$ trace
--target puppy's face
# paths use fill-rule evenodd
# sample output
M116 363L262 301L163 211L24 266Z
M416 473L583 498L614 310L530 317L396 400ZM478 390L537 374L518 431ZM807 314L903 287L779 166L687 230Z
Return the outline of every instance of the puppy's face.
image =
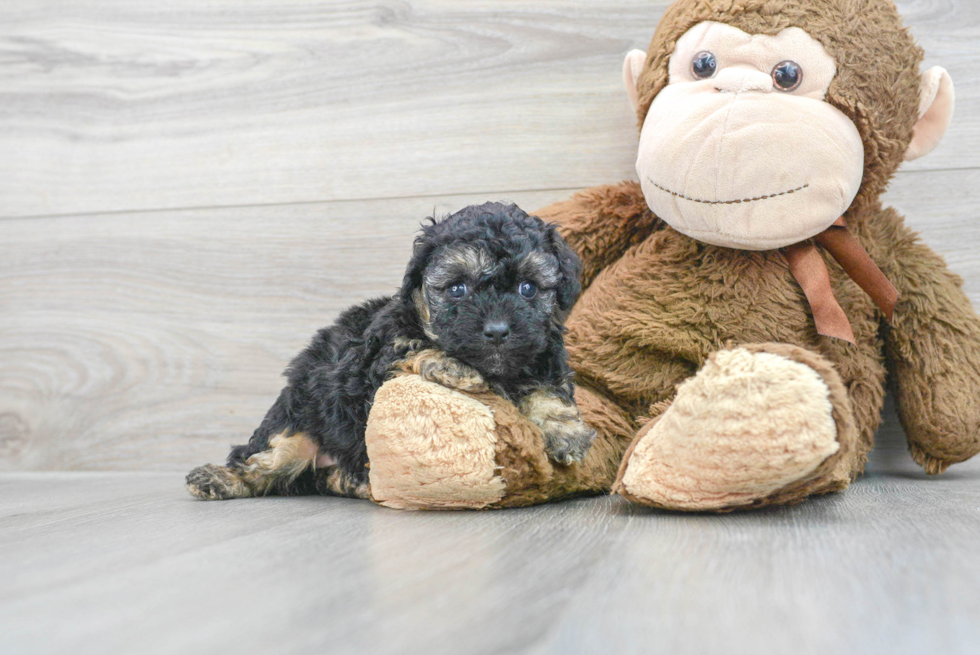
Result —
M468 364L489 378L504 379L514 377L561 334L560 325L579 292L578 261L553 228L512 206L484 205L476 208L468 208L426 229L417 243L416 254L424 254L420 273L412 290L411 297L426 333L448 354Z

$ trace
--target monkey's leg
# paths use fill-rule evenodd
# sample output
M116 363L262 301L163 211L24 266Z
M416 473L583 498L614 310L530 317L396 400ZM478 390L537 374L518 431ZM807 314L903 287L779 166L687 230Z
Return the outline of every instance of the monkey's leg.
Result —
M254 453L241 462L226 467L210 464L196 468L189 473L186 479L188 491L195 497L206 500L221 500L265 495L271 493L292 494L296 492L288 486L307 470L315 466L318 453L317 445L306 434L300 433L288 434L284 432L269 437L267 449Z
M370 494L375 501L388 507L418 509L471 509L523 506L571 496L609 492L623 454L637 428L622 410L602 395L583 386L576 386L576 402L586 422L599 431L581 462L570 466L554 466L549 459L541 430L511 402L494 393L464 394L413 375L402 375L386 382L375 396L365 436L370 463Z
M858 433L847 392L837 372L828 361L813 352L783 344L762 344L715 352L696 375L680 385L671 406L641 429L624 457L614 490L636 503L677 510L725 510L798 502L811 494L843 489L859 466L856 445Z
M583 420L582 415L575 403L563 396L557 389L544 387L536 390L522 398L518 405L519 410L533 423L541 429L545 440L545 448L551 459L565 465L580 462L588 451L597 433Z

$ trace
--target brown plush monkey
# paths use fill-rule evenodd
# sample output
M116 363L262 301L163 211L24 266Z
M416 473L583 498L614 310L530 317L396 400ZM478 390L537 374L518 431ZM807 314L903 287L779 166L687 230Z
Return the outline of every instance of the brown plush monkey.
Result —
M412 378L396 378L379 391L368 430L372 493L377 501L396 507L489 507L525 504L611 488L636 503L681 510L725 510L799 501L812 494L843 490L863 469L880 417L886 375L891 383L913 458L933 475L980 452L980 322L960 288L961 282L879 197L901 162L926 154L938 143L952 118L953 88L948 74L938 67L919 75L922 55L890 0L678 0L666 11L647 53L630 52L623 67L626 86L642 127L637 165L640 181L595 188L537 213L555 223L584 262L583 294L568 320L567 346L578 375L580 409L600 435L582 465L555 467L543 456L540 435L500 398L461 395Z

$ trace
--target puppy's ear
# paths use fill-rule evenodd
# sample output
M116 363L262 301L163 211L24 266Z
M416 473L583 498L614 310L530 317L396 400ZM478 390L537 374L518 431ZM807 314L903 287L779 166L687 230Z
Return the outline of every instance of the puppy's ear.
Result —
M413 299L412 297L414 292L423 286L423 278L425 269L432 250L421 238L416 240L413 250L413 253L405 273L399 295L403 302L407 303L411 303Z
M549 224L547 229L552 252L557 258L559 263L559 270L562 278L557 289L557 299L559 307L563 312L569 311L577 300L581 292L580 275L583 267L579 258L564 241L554 224Z
M413 253L405 273L399 295L403 302L409 304L413 302L413 293L423 287L424 274L430 258L436 247L435 241L433 237L436 226L435 219L430 219L431 223L427 225L423 224L421 234L414 240Z

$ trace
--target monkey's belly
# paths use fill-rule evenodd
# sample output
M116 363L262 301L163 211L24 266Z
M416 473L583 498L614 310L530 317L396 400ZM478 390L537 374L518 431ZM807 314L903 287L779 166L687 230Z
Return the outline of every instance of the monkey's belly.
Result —
M658 232L626 253L619 261L604 270L582 295L569 318L566 342L573 366L582 381L614 396L617 400L641 413L652 403L670 398L676 384L693 375L711 353L731 344L778 342L798 345L819 352L836 362L849 357L880 359L880 347L877 343L877 318L871 300L832 263L830 267L836 297L850 318L858 346L817 335L806 299L779 251L749 252L704 245L669 229Z

